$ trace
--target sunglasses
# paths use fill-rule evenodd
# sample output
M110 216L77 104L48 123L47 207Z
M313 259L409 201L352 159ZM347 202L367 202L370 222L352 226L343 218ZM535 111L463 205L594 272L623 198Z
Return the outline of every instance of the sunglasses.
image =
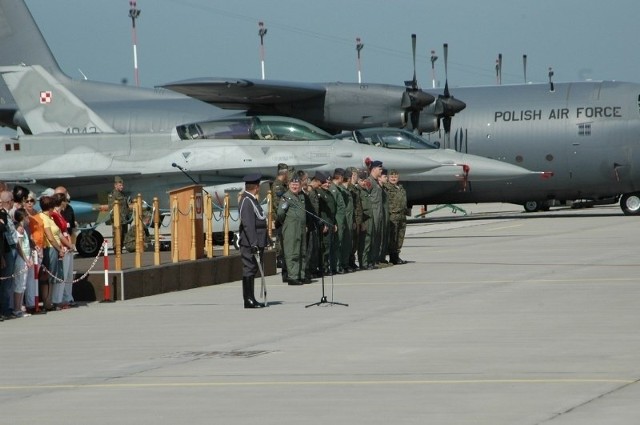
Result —
M35 200L33 199L28 199L27 198L26 203L35 203Z

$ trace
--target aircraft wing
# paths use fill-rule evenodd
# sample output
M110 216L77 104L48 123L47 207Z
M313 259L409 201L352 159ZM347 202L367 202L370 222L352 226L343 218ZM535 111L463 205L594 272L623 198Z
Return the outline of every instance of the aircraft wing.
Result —
M299 101L324 96L327 90L322 84L308 83L295 83L283 81L206 77L185 80L169 83L161 87L178 92L202 101L228 109L252 109L252 107Z

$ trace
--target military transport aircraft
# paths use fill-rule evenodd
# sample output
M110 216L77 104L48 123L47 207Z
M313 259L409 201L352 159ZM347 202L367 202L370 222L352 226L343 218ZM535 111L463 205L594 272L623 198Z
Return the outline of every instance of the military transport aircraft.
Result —
M163 86L224 108L242 108L251 113L276 113L303 119L330 131L351 130L377 126L419 129L430 140L440 142L442 147L495 159L534 170L547 170L555 175L549 182L530 177L516 180L474 184L472 192L444 192L429 198L430 203L508 202L523 205L527 211L546 209L551 202L580 200L589 203L613 203L619 200L622 211L628 215L640 215L640 84L605 81L599 81L456 88L454 98L446 82L443 95L436 90L420 90L415 77L415 37L412 38L414 53L414 78L403 86L348 83L306 83L230 78L199 78L170 83ZM447 49L445 44L445 75Z

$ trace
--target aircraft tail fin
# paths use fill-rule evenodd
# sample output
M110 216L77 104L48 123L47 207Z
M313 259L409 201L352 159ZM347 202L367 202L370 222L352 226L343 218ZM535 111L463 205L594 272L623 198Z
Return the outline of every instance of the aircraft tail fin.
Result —
M72 93L57 79L39 65L32 66L16 66L0 67L0 73L17 104L19 112L33 134L58 133L82 134L91 133L115 133L116 131L76 96Z
M24 0L0 0L0 66L23 65L39 65L58 78L65 76L62 72L50 49L26 5Z

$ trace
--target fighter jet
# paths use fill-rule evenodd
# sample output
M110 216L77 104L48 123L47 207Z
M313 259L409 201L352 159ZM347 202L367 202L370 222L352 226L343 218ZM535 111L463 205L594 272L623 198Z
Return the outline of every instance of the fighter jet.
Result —
M454 184L462 178L474 180L477 173L478 180L513 178L540 174L517 166L451 151L423 150L408 152L337 139L313 125L297 119L275 116L237 117L176 125L171 132L122 133L115 130L40 65L26 66L0 67L0 73L18 106L18 110L34 134L5 139L5 154L0 160L0 179L35 181L46 184L56 181L69 187L77 198L86 198L96 194L106 177L117 175L132 177L137 188L151 196L165 193L168 188L186 182L182 172L187 170L195 176L194 180L205 185L238 181L245 174L257 172L271 177L281 162L309 171L331 171L335 168L364 167L368 159L383 159L386 166L401 171L406 179L424 183L436 180ZM64 131L67 126L92 128L90 132L77 134Z
M450 90L447 82L443 93L421 89L416 80L414 63L414 78L404 83L406 87L374 84L326 83L304 83L227 78L200 78L168 83L165 87L225 108L245 108L248 112L277 113L304 119L330 131L359 129L375 126L410 128L420 131L430 140L439 142L442 147L498 160L532 170L544 170L555 176L547 181L531 177L473 184L473 191L456 192L451 191L428 197L431 203L459 203L504 202L522 204L527 212L547 209L552 204L572 201L574 206L618 202L625 215L640 215L640 169L638 162L640 143L640 84L604 81L554 83L550 78L549 83L458 88ZM428 194L413 193L416 199Z
M108 190L115 174L124 177L134 189L148 199L158 197L161 207L169 207L167 191L188 184L184 174L194 182L204 186L240 181L243 175L257 172L267 177L274 176L278 164L283 162L308 171L330 171L351 166L365 167L369 160L380 159L389 167L399 170L406 180L422 185L430 183L431 191L458 189L459 181L485 180L488 174L497 179L522 177L536 173L520 167L466 154L423 150L412 153L337 139L317 127L297 119L282 117L238 117L176 125L171 132L118 132L40 65L0 67L0 73L18 107L18 111L33 134L0 139L0 146L4 146L4 153L0 159L0 180L19 182L29 187L35 185L45 186L64 185L73 193L75 198L86 202L95 201L99 193ZM81 127L92 131L78 133L64 130Z

